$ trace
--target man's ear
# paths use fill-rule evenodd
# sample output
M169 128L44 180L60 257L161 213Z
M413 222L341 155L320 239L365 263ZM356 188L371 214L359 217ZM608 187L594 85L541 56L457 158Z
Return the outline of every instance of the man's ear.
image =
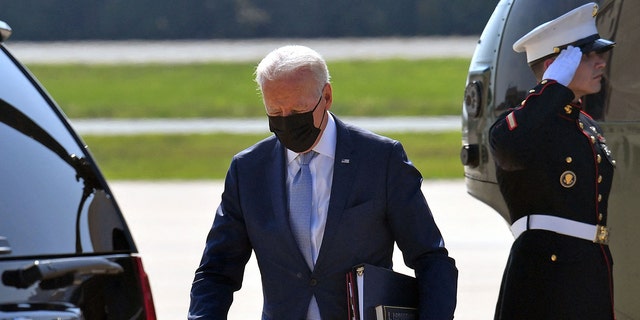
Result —
M326 83L323 89L323 97L326 101L326 105L325 110L329 110L331 108L332 102L332 87L330 83Z

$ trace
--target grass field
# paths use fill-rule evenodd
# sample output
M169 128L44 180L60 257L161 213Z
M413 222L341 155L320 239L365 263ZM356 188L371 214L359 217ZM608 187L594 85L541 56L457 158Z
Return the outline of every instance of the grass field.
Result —
M205 135L153 135L131 136L87 136L83 137L101 168L107 179L130 180L223 179L225 175L233 155L267 136L256 134L207 134ZM450 132L448 133L389 133L385 135L401 141L410 159L426 179L461 178L463 173L459 159L460 143L460 132Z
M249 63L209 63L186 65L28 65L31 71L47 89L69 118L151 118L264 117L264 108L253 79L254 65ZM334 96L333 112L340 116L408 116L459 115L469 61L465 59L426 59L421 60L339 61L330 63ZM87 136L83 136L108 179L223 179L232 156L266 136L251 134L208 134L200 135ZM444 133L418 133L402 134L392 133L386 134L402 142L410 158L426 179L462 177L462 167L458 158L460 143L460 132Z
M70 118L177 118L200 117L258 117L264 115L264 109L253 79L254 65L249 63L211 63L207 64L175 65L28 65L31 71L47 89ZM342 116L402 116L457 115L460 111L469 61L465 59L427 59L415 60L348 61L330 63L334 96L333 111Z

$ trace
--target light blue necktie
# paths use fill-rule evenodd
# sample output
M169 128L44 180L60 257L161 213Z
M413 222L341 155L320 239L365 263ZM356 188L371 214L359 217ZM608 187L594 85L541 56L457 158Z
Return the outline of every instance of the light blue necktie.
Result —
M289 192L289 202L290 224L299 247L309 267L313 270L314 264L312 256L311 235L312 196L313 194L312 179L309 167L309 163L317 153L314 150L303 154L299 154L297 158L300 168L294 177ZM319 308L314 295L310 302L307 315L307 319L320 319Z
M312 269L314 264L312 258L311 235L312 194L312 179L309 167L309 163L316 154L313 150L307 153L301 154L296 158L300 166L300 168L294 177L290 189L290 198L289 202L290 220L291 227L300 249L309 267Z

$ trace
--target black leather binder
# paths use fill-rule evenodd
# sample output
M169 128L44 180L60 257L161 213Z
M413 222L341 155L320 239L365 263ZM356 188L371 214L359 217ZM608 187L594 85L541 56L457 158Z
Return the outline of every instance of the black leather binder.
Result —
M352 271L347 273L348 317L349 320L376 320L376 313L375 308L380 305L413 308L418 308L418 286L416 278L393 271L393 270L368 264L362 264L353 267Z

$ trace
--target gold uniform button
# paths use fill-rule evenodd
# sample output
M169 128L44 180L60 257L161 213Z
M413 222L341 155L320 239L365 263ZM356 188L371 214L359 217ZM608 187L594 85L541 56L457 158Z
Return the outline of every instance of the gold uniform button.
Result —
M598 194L598 198L597 201L600 202L601 202L602 198L602 195L600 194Z
M595 144L596 140L597 139L593 136L590 136L591 143L594 144Z
M579 124L580 129L584 129L584 125L581 121Z
M546 80L542 80L541 83L542 84L544 85L545 84L549 81Z
M566 105L564 108L566 114L571 114L573 110L573 107L570 105Z
M572 157L566 157L565 161L567 162L565 163L572 163Z
M601 213L599 213L598 218L599 223L601 220L602 222L603 216L603 214Z
M537 91L535 89L531 89L530 91L529 89L529 93L533 93Z
M599 154L598 153L596 157L597 163L601 163L602 159L601 155Z
M550 258L552 262L553 260L553 262L557 261L557 256L554 254L552 254Z
M602 175L599 175L598 178L597 182L598 180L598 183L601 183L603 179Z
M616 165L616 160L611 160L612 165L615 167Z

